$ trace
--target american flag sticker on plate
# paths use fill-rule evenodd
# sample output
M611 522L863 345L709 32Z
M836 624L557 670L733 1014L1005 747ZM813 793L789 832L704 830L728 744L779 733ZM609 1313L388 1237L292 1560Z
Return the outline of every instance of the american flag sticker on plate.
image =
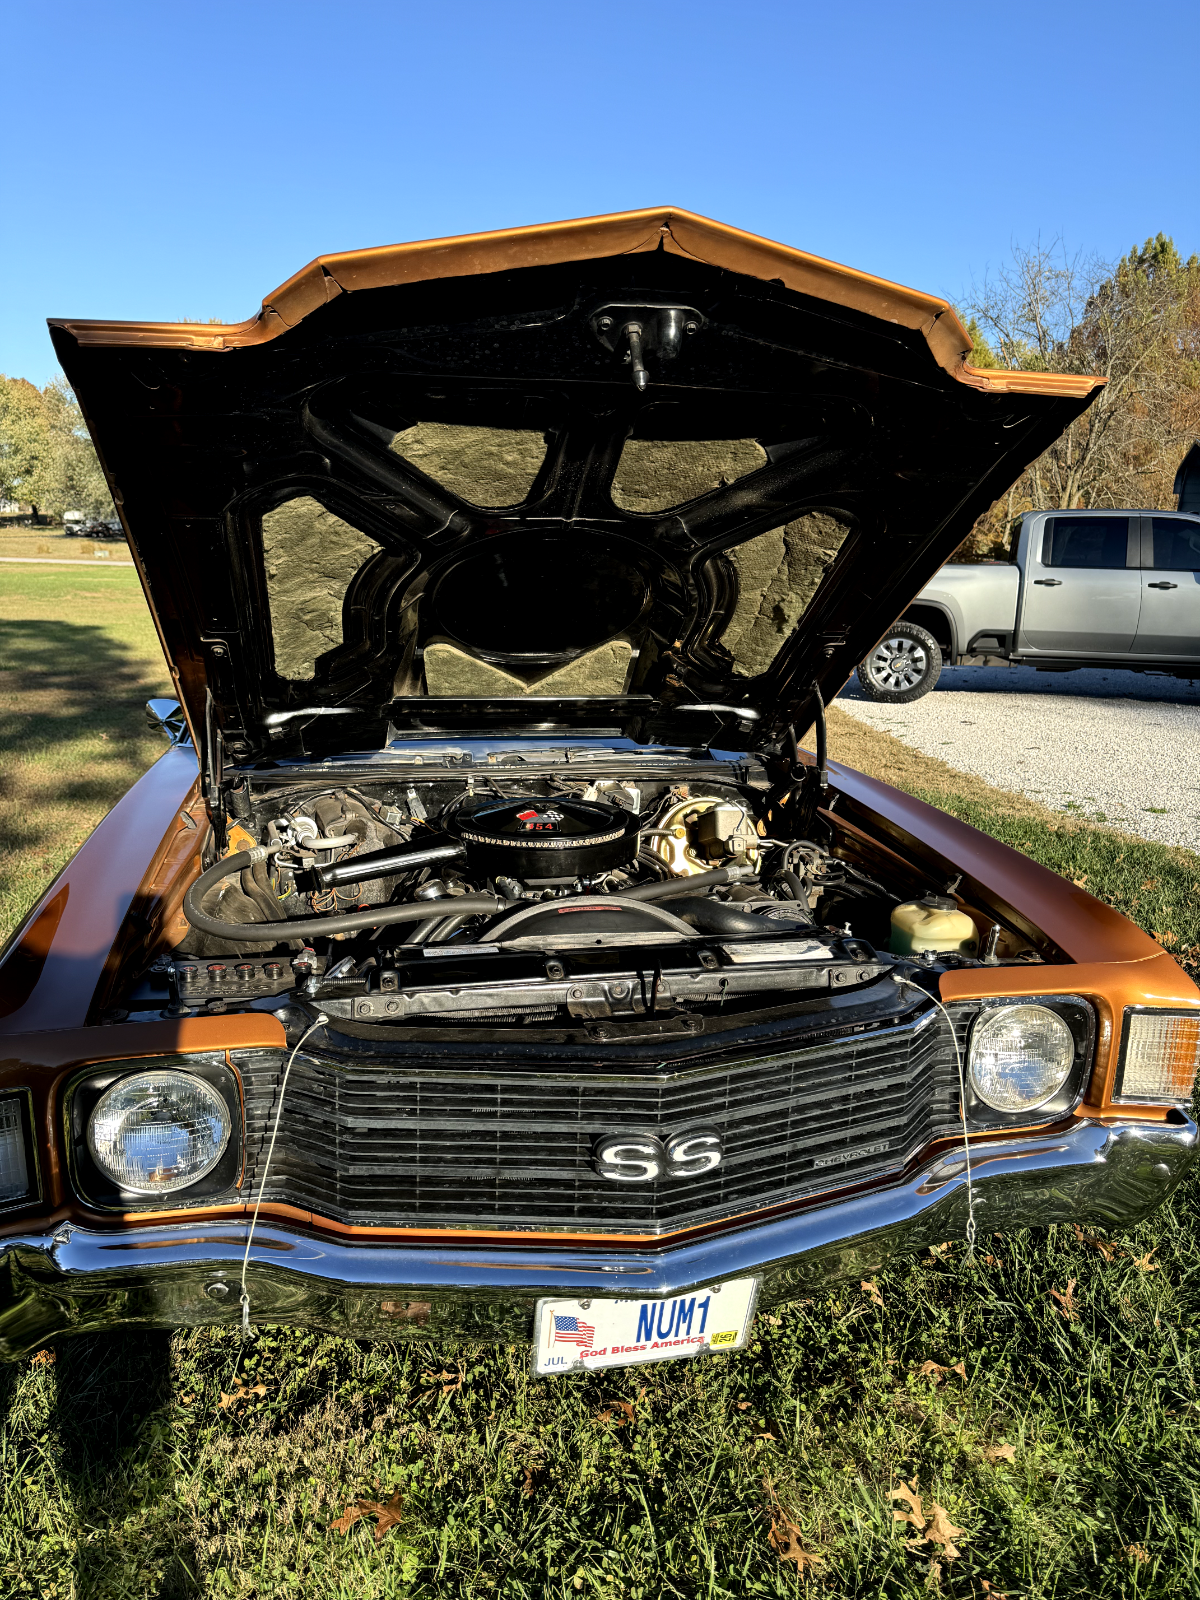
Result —
M705 1352L739 1349L747 1340L753 1313L758 1280L746 1277L673 1296L640 1300L603 1298L573 1300L543 1299L537 1304L533 1370L542 1376L692 1357Z

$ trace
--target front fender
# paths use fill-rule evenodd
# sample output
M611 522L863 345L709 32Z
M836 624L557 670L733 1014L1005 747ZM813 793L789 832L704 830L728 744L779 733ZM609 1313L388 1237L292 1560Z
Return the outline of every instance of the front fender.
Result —
M191 817L191 827L181 819L184 808L198 799L198 770L195 750L189 745L169 748L99 823L10 940L0 960L0 1035L83 1026L102 999L134 920L156 897L156 892L177 876L182 857L198 847L204 824Z

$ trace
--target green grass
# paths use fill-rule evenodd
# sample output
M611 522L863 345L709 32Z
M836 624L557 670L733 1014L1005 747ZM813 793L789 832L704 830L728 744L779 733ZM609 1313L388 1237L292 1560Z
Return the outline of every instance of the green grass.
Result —
M143 707L150 695L170 693L170 681L135 571L98 565L95 571L71 567L0 565L0 943L109 809L165 746L146 726Z
M1030 1600L1191 1595L1200 1591L1199 1180L1192 1180L1148 1222L1110 1241L1112 1258L1068 1228L984 1238L972 1264L957 1244L881 1272L875 1296L854 1284L759 1319L748 1351L687 1363L557 1381L531 1378L526 1348L371 1345L300 1331L268 1330L247 1347L229 1332L140 1333L63 1339L47 1359L0 1369L0 1593L16 1600L306 1596L306 1600L414 1596L610 1597L727 1596L983 1597L985 1586ZM0 597L10 702L28 805L7 860L24 895L160 745L132 737L134 706L161 681L161 663L135 588L107 590L93 615L72 583L40 588L41 575ZM1008 798L886 742L870 745L878 770L1098 893L1192 960L1200 943L1200 860ZM892 1516L891 1490L915 1479L927 1514L935 1501L962 1532L953 1563ZM343 1534L330 1525L356 1496L381 1501L401 1494L401 1522L376 1546L369 1517ZM786 1518L822 1564L805 1577L780 1559L768 1536ZM238 1376L267 1392L222 1408ZM918 1372L926 1360L966 1370L937 1383ZM25 677L51 698L34 709L21 688ZM1059 1309L1071 1283L1072 1319Z

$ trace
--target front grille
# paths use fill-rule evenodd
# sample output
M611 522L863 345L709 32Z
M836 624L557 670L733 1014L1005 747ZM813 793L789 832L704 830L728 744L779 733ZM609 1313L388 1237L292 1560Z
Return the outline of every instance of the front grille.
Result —
M436 1068L387 1060L296 1057L264 1199L307 1209L334 1220L366 1226L412 1225L650 1232L673 1230L883 1177L902 1168L936 1132L955 1126L959 1094L949 1027L933 1008L912 1020L718 1065L630 1074L555 1068L553 1057L500 1071ZM724 1160L712 1173L648 1185L624 1185L600 1178L591 1165L592 1147L601 1135L633 1129L666 1135L697 1126L716 1127L724 1138ZM285 1053L259 1050L235 1055L247 1092L247 1194L257 1194Z

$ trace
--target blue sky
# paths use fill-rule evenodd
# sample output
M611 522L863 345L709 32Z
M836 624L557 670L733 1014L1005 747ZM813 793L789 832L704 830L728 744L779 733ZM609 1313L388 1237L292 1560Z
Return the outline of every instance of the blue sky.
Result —
M264 0L27 2L5 13L3 118L6 177L0 240L0 370L44 382L56 372L43 320L48 316L244 319L271 289L320 252L664 203L675 204L933 292L956 296L1015 242L1054 237L1111 257L1161 228L1187 253L1200 249L1200 125L1193 67L1200 58L1200 6L1196 2L977 4L674 3L670 0L594 5L528 0L411 5L402 0Z

